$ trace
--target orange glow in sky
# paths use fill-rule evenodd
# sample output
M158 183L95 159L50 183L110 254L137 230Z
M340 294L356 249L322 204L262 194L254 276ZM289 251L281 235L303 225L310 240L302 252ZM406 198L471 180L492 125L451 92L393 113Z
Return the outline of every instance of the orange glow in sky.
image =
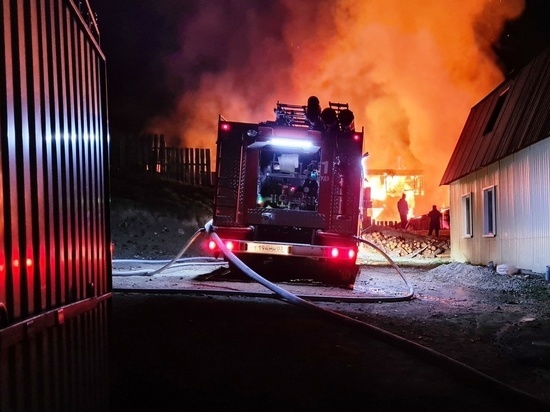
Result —
M204 74L196 91L183 94L172 118L158 119L150 127L182 137L182 146L215 148L217 119L220 113L228 120L251 122L272 120L276 102L305 105L310 94L318 96L324 108L329 102L348 102L355 115L355 126L365 128L364 150L369 152L368 167L380 169L408 169L423 170L424 197L416 199L415 214L427 213L433 204L443 207L448 205L448 188L438 186L471 107L504 79L495 62L489 45L499 36L505 20L520 15L524 7L523 0L426 0L420 1L398 0L365 0L303 1L281 0L288 11L283 25L283 38L278 39L261 36L263 23L253 15L243 14L243 23L252 38L256 38L246 60L230 65L222 72ZM209 15L209 28L223 24L224 15L213 10ZM283 57L291 63L282 68L278 63ZM188 30L205 30L198 22ZM187 113L184 122L180 121L181 113ZM228 60L233 57L228 49Z

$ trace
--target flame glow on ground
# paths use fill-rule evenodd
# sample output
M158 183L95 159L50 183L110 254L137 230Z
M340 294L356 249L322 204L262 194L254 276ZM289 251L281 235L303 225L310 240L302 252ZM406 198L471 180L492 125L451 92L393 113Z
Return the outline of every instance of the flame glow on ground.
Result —
M504 79L494 61L490 46L500 33L505 20L520 15L524 7L523 0L425 0L421 1L397 0L334 0L276 1L234 0L223 2L211 0L199 2L193 20L181 25L180 50L165 61L171 68L171 75L185 85L177 108L170 118L155 119L149 128L182 139L185 147L202 147L214 149L218 114L235 121L256 122L274 119L273 109L277 101L293 104L305 104L310 95L318 95L324 108L331 101L348 102L355 115L355 125L365 127L365 151L369 151L368 168L423 171L423 195L409 198L416 214L428 213L434 203L440 208L448 205L448 189L438 185L471 107ZM193 86L185 79L190 69L197 70L202 70ZM395 197L387 204L395 213ZM396 181L395 192L405 185Z

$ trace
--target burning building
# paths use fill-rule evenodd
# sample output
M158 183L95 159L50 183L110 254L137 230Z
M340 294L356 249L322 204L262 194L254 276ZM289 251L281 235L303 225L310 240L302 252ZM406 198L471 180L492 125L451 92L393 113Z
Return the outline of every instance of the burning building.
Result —
M218 114L249 121L269 118L273 101L302 101L313 93L348 102L365 127L365 151L370 151L368 183L374 199L372 213L374 219L395 220L397 216L395 203L402 192L406 192L412 215L426 214L435 203L440 209L448 205L449 189L438 184L470 107L503 79L490 45L498 38L505 20L521 15L524 5L522 0L491 1L465 0L458 7L452 2L433 0L422 2L406 2L399 0L352 2L347 0L304 2L281 0L270 2L244 1L246 13L230 4L213 6L207 1L195 11L184 15L178 33L179 49L166 58L167 84L185 84L178 98L173 114L151 119L149 129L170 136L180 136L183 147L214 147ZM198 62L204 62L202 67L194 67Z
M369 191L372 205L370 219L372 223L379 222L391 222L399 220L399 214L396 205L402 194L406 194L409 207L409 218L415 215L416 203L425 196L423 185L423 170L417 170L375 169L367 169L366 174L366 180L364 184L365 189Z

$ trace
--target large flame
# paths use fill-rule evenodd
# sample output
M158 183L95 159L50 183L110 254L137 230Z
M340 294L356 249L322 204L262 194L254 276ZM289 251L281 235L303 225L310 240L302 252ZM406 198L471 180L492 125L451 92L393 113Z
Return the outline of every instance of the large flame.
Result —
M524 0L463 0L459 1L357 0L275 1L234 0L226 2L203 2L191 21L181 25L181 49L168 62L185 88L173 117L153 120L150 129L180 138L184 146L214 148L217 118L220 113L230 120L256 122L273 119L273 107L277 101L294 104L305 104L309 95L319 96L322 106L331 101L348 102L355 115L355 124L365 126L365 151L369 152L369 168L423 169L425 196L416 200L416 213L429 212L433 203L442 207L448 205L448 190L439 183L470 108L502 80L490 46L497 38L505 21L519 15L524 7Z

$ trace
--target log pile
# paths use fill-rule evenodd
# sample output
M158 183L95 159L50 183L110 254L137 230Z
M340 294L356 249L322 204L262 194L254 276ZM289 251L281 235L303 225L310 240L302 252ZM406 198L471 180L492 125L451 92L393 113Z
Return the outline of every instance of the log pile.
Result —
M383 229L364 232L361 237L369 242L373 243L391 257L425 258L446 257L450 256L450 243L448 239L437 238L419 235L414 233L395 230ZM366 245L364 246L366 253L374 252L373 248Z

